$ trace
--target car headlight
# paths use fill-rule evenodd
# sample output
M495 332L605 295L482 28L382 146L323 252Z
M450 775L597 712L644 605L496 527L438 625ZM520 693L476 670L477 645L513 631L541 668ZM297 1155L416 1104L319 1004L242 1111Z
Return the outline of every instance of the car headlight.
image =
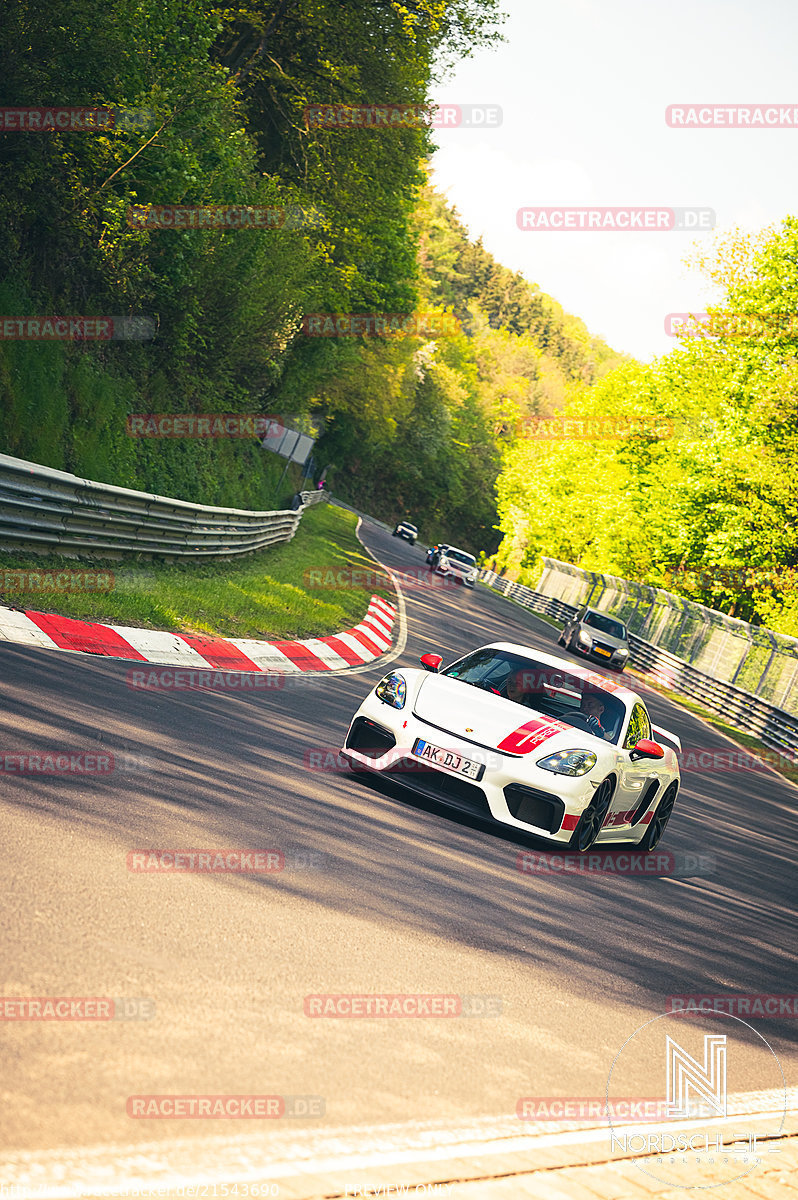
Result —
M592 640L591 636L584 631L580 630L578 637L578 641L585 645L592 645Z
M538 761L536 765L548 771L569 776L583 776L594 767L597 761L596 755L592 751L575 749L558 752Z
M375 688L375 694L381 701L397 709L403 709L406 699L406 681L400 673L391 673L382 679Z
M478 574L476 570L474 570L469 574L468 578L472 581L476 581L477 579Z
M449 564L449 561L445 555L441 555L439 561L439 566L448 568Z
M629 653L629 649L624 647L620 647L616 649L615 653L620 656L628 657Z

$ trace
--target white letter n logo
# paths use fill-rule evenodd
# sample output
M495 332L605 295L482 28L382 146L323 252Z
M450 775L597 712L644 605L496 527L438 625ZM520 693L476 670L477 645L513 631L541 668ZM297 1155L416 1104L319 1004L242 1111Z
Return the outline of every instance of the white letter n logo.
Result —
M695 1111L691 1113L688 1093L691 1088L696 1095L702 1098L721 1117L727 1117L726 1076L726 1035L704 1035L704 1062L703 1067L675 1041L666 1034L667 1102L667 1115L674 1118L689 1118L697 1115Z

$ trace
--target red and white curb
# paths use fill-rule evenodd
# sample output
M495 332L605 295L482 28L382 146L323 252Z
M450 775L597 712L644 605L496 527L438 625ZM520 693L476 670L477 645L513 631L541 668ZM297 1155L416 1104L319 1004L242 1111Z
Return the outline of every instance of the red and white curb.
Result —
M92 623L56 615L0 607L0 640L39 648L86 653L120 659L164 665L245 672L264 672L285 674L334 671L366 665L391 649L393 627L397 613L396 606L379 597L372 596L365 617L357 626L335 635L291 641L263 641L252 639L229 639Z

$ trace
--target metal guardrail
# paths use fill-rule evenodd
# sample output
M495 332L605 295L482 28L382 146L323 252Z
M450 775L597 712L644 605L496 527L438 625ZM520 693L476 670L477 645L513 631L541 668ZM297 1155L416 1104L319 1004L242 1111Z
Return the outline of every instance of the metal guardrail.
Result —
M311 491L303 491L298 494L303 507L311 506L323 502L327 502L331 494L324 489L315 489Z
M629 640L631 652L630 665L639 668L652 683L658 683L672 692L700 702L708 710L724 718L729 724L738 726L741 731L757 737L765 744L794 762L798 753L798 717L768 703L761 698L730 683L717 680L666 650L630 633ZM501 577L488 570L481 570L479 580L523 607L564 622L578 611L578 607Z
M798 639L733 617L665 589L544 557L542 577L533 585L538 592L574 605L587 605L611 615L624 623L630 633L666 651L714 679L732 684L777 708L798 716Z
M96 482L10 456L0 454L0 546L5 549L119 557L133 553L166 558L224 558L255 551L293 538L305 506L328 498L326 492L301 493L302 505L296 510L254 511L206 506Z

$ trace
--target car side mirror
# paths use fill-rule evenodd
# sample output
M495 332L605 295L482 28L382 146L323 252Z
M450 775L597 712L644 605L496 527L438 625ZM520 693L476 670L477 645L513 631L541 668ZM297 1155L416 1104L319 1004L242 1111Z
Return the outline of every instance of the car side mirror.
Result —
M636 761L647 758L658 760L664 758L664 750L662 746L650 739L640 739L630 751L630 757L632 761Z
M420 657L420 661L425 670L435 673L439 671L443 661L442 656L432 653L428 653Z

